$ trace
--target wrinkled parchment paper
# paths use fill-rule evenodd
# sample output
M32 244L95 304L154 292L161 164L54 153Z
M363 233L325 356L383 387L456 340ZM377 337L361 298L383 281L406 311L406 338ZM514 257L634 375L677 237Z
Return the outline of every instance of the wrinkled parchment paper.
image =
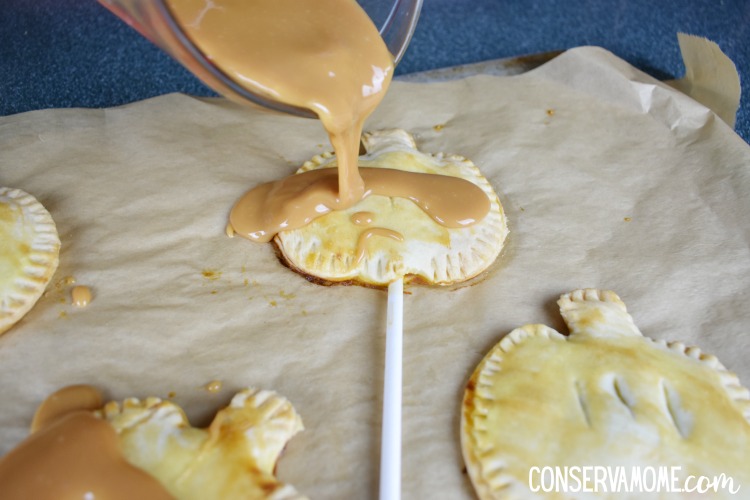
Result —
M683 33L678 33L678 40L686 71L684 77L667 83L711 109L730 126L734 127L740 101L741 89L739 75L733 62L724 54L716 43L704 38Z
M280 265L271 248L224 234L229 207L248 187L292 173L304 160L330 147L318 122L242 108L228 102L169 95L114 109L35 111L0 119L0 184L32 192L52 212L62 239L61 265L48 292L23 321L0 338L0 454L24 438L36 405L61 385L95 383L112 399L173 393L196 425L202 425L240 387L273 388L290 399L303 417L307 429L290 443L279 464L279 476L315 499L375 498L377 487L386 294L366 288L314 286ZM405 298L403 498L473 498L460 453L459 409L465 383L482 356L511 329L527 323L544 323L564 331L555 301L560 294L581 287L609 288L621 295L644 334L699 345L750 383L750 306L750 147L708 109L598 48L578 48L529 73L508 78L483 76L436 84L395 83L380 110L366 123L369 129L400 127L415 133L421 150L461 154L474 160L495 187L508 215L511 232L500 261L483 281L457 290L412 287ZM66 275L93 289L94 302L80 310L70 305ZM201 387L211 380L223 380L223 390L214 395Z

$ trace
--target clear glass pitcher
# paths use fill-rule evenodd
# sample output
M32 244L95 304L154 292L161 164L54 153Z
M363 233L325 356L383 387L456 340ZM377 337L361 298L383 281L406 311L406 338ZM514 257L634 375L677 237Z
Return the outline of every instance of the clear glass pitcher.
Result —
M220 94L235 101L246 103L250 102L279 111L307 117L316 117L310 110L292 106L257 95L237 84L205 57L183 32L166 5L164 0L97 0L104 6L156 45L165 51L182 64L205 84ZM379 31L394 59L395 65L400 61L410 41L416 25L423 0L394 0L389 2L382 0L361 0L360 4L380 27Z

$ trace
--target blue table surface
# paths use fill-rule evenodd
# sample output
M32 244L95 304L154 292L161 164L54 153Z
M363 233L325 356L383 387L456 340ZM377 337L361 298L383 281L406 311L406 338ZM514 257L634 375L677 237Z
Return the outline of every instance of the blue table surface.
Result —
M685 74L675 33L682 32L703 36L715 41L737 66L741 78L743 95L735 129L746 142L750 140L750 0L425 0L418 26L411 44L396 73L401 74L481 61L591 45L604 47L638 68L660 79L678 78ZM50 108L114 106L172 92L204 96L215 95L178 64L93 0L0 0L0 115Z

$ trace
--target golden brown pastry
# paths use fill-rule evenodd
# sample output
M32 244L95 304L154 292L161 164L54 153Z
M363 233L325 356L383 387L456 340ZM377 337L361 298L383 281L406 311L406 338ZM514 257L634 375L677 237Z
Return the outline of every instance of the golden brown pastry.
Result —
M101 393L92 386L77 385L66 387L50 395L38 408L31 427L31 435L8 454L0 458L0 497L10 500L76 498L94 498L161 500L224 499L228 500L303 499L293 487L280 483L274 475L276 462L288 440L303 428L300 418L287 400L270 391L246 389L236 394L227 407L219 411L207 429L192 427L180 407L171 402L152 397L142 401L134 398L103 404Z
M430 155L417 150L413 137L402 129L364 133L362 141L367 152L359 160L360 167L384 168L457 177L477 185L490 201L488 214L481 221L466 227L445 227L434 220L410 199L372 194L348 209L330 212L300 229L281 231L274 239L283 260L293 269L313 279L327 283L352 283L383 286L401 277L405 280L438 285L447 285L467 280L487 269L499 255L508 232L505 216L497 196L489 182L472 162L460 156L440 154ZM324 153L305 163L298 173L336 166L336 156Z
M280 483L274 475L275 464L287 442L303 428L301 420L289 401L273 392L264 390L246 389L235 395L227 407L219 411L207 430L191 427L183 411L173 403L154 398L144 400L128 399L120 403L110 402L98 413L112 425L118 434L123 455L129 462L151 474L178 500L202 500L211 498L234 499L304 499L292 486Z
M0 334L7 330L17 322L32 308L44 291L58 266L60 243L55 225L48 211L32 196L18 189L0 187Z
M622 467L629 473L632 467L678 467L679 486L690 476L732 477L734 490L750 491L750 402L747 389L716 358L679 342L653 341L640 333L619 297L614 292L589 289L563 294L558 303L571 334L567 337L544 325L527 325L511 332L487 354L469 381L462 404L461 443L468 471L480 499L570 498L642 498L643 491L600 492L596 494L530 491L532 487L540 488L538 475L534 484L532 467L568 467L601 466ZM729 487L710 494L710 498L737 498ZM679 494L665 494L648 498L681 498Z

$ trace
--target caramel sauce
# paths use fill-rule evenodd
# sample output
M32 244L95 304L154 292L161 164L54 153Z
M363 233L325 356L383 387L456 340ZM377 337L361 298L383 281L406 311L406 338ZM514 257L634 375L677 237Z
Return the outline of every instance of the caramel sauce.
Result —
M211 393L217 393L222 389L223 383L219 380L213 380L205 385L204 388L207 391Z
M218 280L221 276L222 272L217 270L211 269L204 269L201 274L205 278L212 281Z
M364 231L359 235L357 247L357 256L355 264L359 264L366 254L367 242L372 236L386 237L401 242L404 240L403 235L395 231L388 229L375 227L377 228L370 228Z
M92 298L92 294L90 288L82 285L79 285L72 288L71 293L71 300L72 304L78 307L85 307L91 302Z
M171 495L150 475L127 462L120 452L119 440L113 427L107 422L96 417L91 410L102 405L101 394L94 388L87 386L71 386L54 393L38 409L32 424L32 434L17 447L0 459L0 491L4 500L37 500L78 499L117 500L136 499L151 500L172 499Z
M254 93L279 102L311 110L318 115L329 136L337 157L337 170L321 174L311 174L261 186L251 191L234 207L226 233L231 237L235 232L254 241L267 242L279 231L301 227L328 211L349 208L373 191L379 194L425 200L425 190L418 185L424 180L396 174L394 170L381 171L377 189L358 166L360 138L364 121L381 101L389 85L393 71L393 59L374 25L359 5L354 0L321 0L302 2L298 0L168 0L173 16L197 48L233 81ZM429 204L420 205L439 223L453 219L471 220L467 225L482 219L490 207L485 195L480 192L451 207L471 205L477 197L487 210L469 217L451 215L452 208L437 214ZM454 190L461 191L459 179L449 178L431 184L440 190L437 196L447 196ZM260 222L267 217L258 214L268 214L272 220Z
M373 222L375 215L374 213L366 211L358 212L351 215L350 220L354 225L363 226L369 226Z
M352 205L360 199L365 187L357 171L357 159L363 122L383 98L393 74L393 59L368 15L354 0L235 0L167 0L171 11L185 33L207 58L236 83L256 94L283 103L310 110L317 114L326 130L339 159L339 187L341 208Z
M42 428L47 426L55 420L71 412L78 410L84 410L91 411L99 409L103 406L103 401L101 393L98 389L85 385L74 385L63 388L49 396L37 409L33 418L30 429L32 434Z
M305 172L277 181L260 185L246 193L233 208L230 214L230 222L237 234L256 242L269 242L279 231L299 228L338 207L336 187L336 171L332 169L320 169ZM410 199L438 223L449 228L465 227L480 221L490 210L490 201L481 188L461 178L380 168L361 168L360 171L367 187L363 199L372 194L399 197Z

